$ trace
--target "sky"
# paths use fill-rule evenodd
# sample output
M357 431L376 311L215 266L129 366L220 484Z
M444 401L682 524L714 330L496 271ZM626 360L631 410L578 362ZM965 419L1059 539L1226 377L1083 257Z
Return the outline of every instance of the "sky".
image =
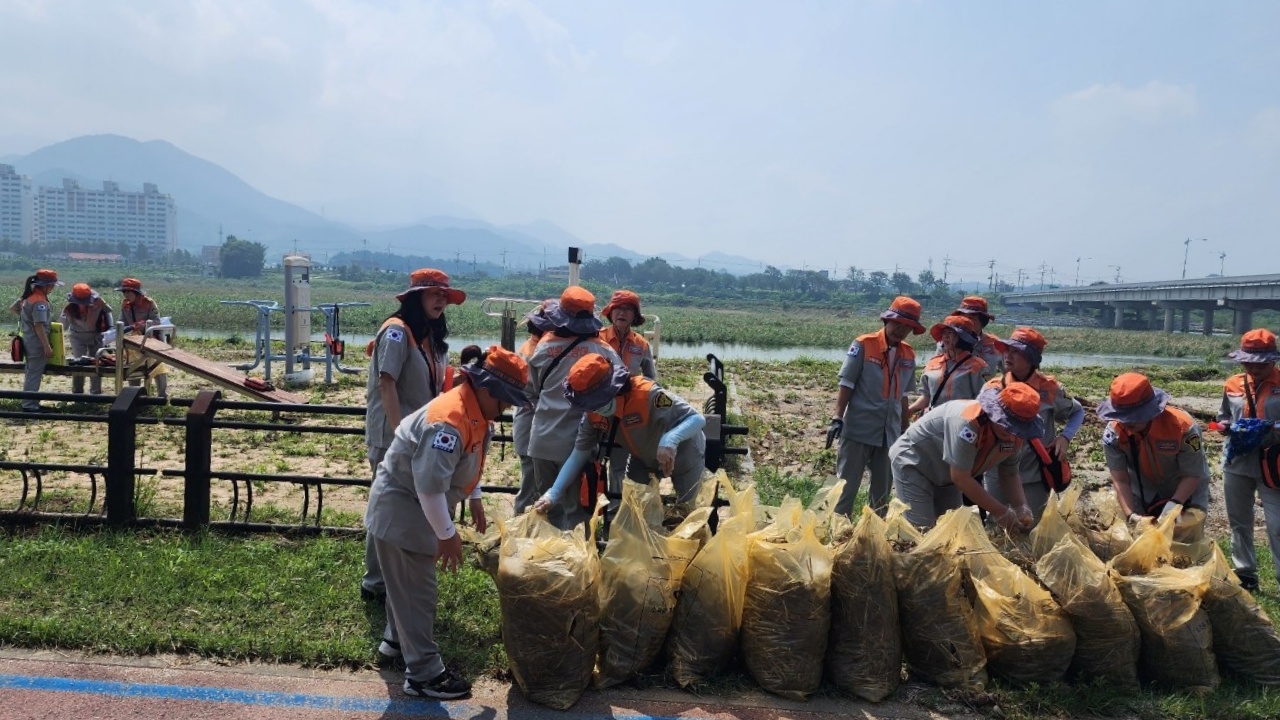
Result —
M1180 277L1185 253L1190 277L1280 272L1275 245L1280 217L1280 10L1278 2L892 0L635 2L496 0L465 2L321 0L0 0L0 154L23 153L75 136L104 133L167 141L233 172L262 192L336 219L366 226L404 224L437 214L469 215L502 225L547 220L592 243L616 243L640 252L731 253L797 269L921 271L985 284L992 270L1013 283L1159 280Z

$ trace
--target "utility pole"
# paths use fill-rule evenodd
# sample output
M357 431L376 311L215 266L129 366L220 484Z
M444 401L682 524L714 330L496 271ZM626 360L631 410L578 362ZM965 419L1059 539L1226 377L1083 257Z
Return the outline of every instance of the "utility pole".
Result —
M948 277L948 271L950 260L949 255L944 257L943 264L943 275L942 279L945 284Z
M1024 289L1023 281L1024 271L1022 268L1017 268L1017 283L1019 290Z
M1184 259L1182 271L1182 279L1186 280L1186 271L1190 245L1193 241L1192 237L1184 240ZM1207 242L1207 239L1202 238L1199 240Z
M1049 271L1050 281L1050 285L1056 285L1056 271L1054 267L1050 265Z
M994 268L996 260L992 259L988 261L989 273L989 291L994 291L996 279Z
M1220 270L1219 277L1224 277L1225 275L1224 266L1225 268L1225 259L1226 255L1225 251L1219 252L1220 264Z
M1115 269L1115 277L1114 282L1118 285L1121 281L1121 277L1120 273L1121 267L1118 265L1113 265L1108 267Z
M503 272L503 276L507 275L506 274L506 256L508 251L504 248L500 253L502 258Z
M1075 285L1078 286L1080 285L1080 264L1083 259L1093 259L1090 257L1078 257L1076 260L1076 270Z
M1040 286L1042 290L1045 284L1044 281L1046 270L1047 264L1042 262L1041 266L1039 267L1040 273Z

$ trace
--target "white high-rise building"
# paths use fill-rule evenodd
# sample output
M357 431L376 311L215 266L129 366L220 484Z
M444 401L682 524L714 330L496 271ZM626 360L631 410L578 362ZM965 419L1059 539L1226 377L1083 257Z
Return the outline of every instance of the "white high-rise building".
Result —
M34 240L36 232L36 214L37 202L29 177L17 174L13 166L0 163L0 241L7 241L11 244L30 244Z
M132 250L142 245L151 253L162 254L176 250L176 206L171 195L160 193L154 183L144 183L142 192L122 192L116 182L104 181L102 190L82 189L73 179L64 179L62 187L40 187L38 194L36 221L36 241L56 248L61 243L101 242L124 243Z

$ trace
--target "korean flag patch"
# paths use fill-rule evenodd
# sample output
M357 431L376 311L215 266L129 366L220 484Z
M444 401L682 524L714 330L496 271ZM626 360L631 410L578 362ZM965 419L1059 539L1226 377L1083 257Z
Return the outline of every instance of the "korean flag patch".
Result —
M853 357L857 357L861 352L861 345L856 341L851 344L847 352L848 356Z
M964 425L960 430L958 434L959 438L965 442L972 444L976 443L978 437L976 432L968 425Z
M1105 430L1102 436L1102 440L1104 444L1115 446L1118 440L1118 435L1112 427L1108 426Z
M450 453L454 452L458 443L458 437L445 431L441 430L436 435L432 443L432 448Z
M404 333L402 329L397 327L391 327L386 330L385 337L388 341L397 342L403 342L404 338Z

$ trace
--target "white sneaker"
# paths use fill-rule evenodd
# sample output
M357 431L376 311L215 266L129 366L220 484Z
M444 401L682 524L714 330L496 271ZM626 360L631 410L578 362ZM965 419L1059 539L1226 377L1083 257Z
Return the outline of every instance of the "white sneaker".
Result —
M379 644L378 651L379 654L389 658L398 658L402 657L402 652L399 643L385 639Z

